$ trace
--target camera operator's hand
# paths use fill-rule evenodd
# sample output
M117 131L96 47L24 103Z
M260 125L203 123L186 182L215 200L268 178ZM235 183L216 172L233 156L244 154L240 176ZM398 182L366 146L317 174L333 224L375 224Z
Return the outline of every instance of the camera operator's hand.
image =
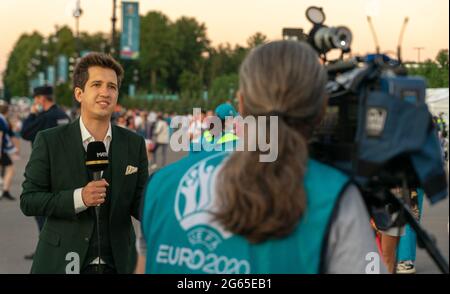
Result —
M103 180L89 182L86 186L82 188L82 199L84 203L87 207L98 206L105 202L106 192L106 187L109 186L105 179L101 179Z

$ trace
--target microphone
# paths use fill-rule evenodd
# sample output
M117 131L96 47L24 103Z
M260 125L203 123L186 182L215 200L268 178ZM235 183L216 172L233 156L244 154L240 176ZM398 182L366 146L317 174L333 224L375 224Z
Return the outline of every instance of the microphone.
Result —
M87 149L86 167L93 173L93 180L96 181L101 179L102 173L107 168L109 163L108 156L104 143L100 141L95 141L88 144Z
M109 163L108 156L104 143L100 141L93 141L88 144L87 149L86 166L93 174L93 180L96 181L100 180L102 176L102 172L107 168ZM100 210L100 205L95 207L96 221L97 228L98 248L98 265L100 265L101 253L100 246L101 242L101 238L99 222Z

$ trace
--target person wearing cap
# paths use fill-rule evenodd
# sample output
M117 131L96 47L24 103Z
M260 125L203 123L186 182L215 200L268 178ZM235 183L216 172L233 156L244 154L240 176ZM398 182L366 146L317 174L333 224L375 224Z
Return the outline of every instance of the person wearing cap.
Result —
M70 120L66 113L55 103L53 96L53 88L50 86L43 86L39 87L36 87L33 92L34 102L31 108L30 115L24 120L21 132L21 135L23 139L33 142L38 132L47 129L69 123Z
M22 125L21 134L22 138L33 143L38 132L61 125L69 123L70 120L66 113L55 103L53 95L53 88L50 86L41 86L34 88L33 92L34 102L31 108L29 116L24 121ZM38 226L40 232L45 222L45 218L41 216L35 216ZM30 253L23 258L27 259L33 259L34 254Z
M234 131L234 119L238 114L235 108L229 103L224 103L217 106L214 112L215 116L220 120L220 128L215 127L212 121L208 122L210 123L209 130L204 131L200 143L201 144L200 148L193 146L192 151L210 151L216 148L216 149L226 151L232 151L236 145L238 138Z

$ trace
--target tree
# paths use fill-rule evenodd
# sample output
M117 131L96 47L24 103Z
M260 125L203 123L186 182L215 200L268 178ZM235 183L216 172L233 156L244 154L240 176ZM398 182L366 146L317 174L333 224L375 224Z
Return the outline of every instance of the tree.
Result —
M181 96L187 98L197 98L201 96L201 92L203 87L203 84L201 76L192 72L186 70L185 69L180 76L178 84L180 88Z
M238 73L232 73L232 74L220 76L214 79L211 86L210 91L210 98L208 104L209 108L214 108L221 103L235 99L235 93L238 88Z
M157 92L167 87L166 78L168 76L174 54L174 37L170 21L167 16L160 12L148 12L145 16L141 17L140 28L141 33L140 38L140 56L139 60L140 74L140 80L145 84L151 85L149 91Z
M174 52L175 54L170 67L169 86L172 90L177 91L180 89L178 84L179 78L183 71L189 71L195 73L202 73L204 64L203 54L208 51L209 47L210 41L207 37L206 30L206 26L197 22L196 18L182 17L174 23L172 27L174 35Z
M55 97L56 103L69 107L73 106L74 100L73 92L72 89L71 84L72 83L68 82L66 83L60 84L55 87L54 95Z
M29 73L28 64L35 53L42 45L43 36L36 32L35 32L30 35L26 34L22 34L14 46L7 63L7 67L4 76L5 93L10 93L11 96L29 96L29 87L28 80L30 72Z
M215 49L211 49L211 53L208 62L208 67L206 80L208 87L211 87L212 83L216 77L227 75L235 74L238 72L240 65L247 54L249 50L247 48L237 45L233 49L229 43L225 44L221 44Z
M212 48L210 51L209 57L206 63L206 68L207 66L205 78L207 86L211 86L212 81L217 77L222 75L229 74L235 72L236 68L234 66L232 62L233 50L230 44L221 44L216 48Z
M81 50L86 51L88 51L105 52L107 45L108 47L109 42L108 37L104 34L100 32L90 35L86 32L82 32L81 34L80 32L80 46Z
M440 67L440 68L445 69L448 71L449 67L449 50L447 49L441 49L438 53L436 57L436 60Z
M449 83L448 82L448 52L447 55L447 61L446 59L445 50L441 50L437 56L435 62L429 59L422 63L416 68L409 69L409 75L421 76L425 78L427 82L427 88L439 88L448 87Z
M256 33L248 38L247 41L248 49L251 49L256 47L262 44L267 43L267 36L259 32Z
M56 35L58 39L58 41L56 45L56 51L60 54L64 54L67 56L73 56L76 52L75 43L75 39L72 30L67 26L63 26L57 31Z

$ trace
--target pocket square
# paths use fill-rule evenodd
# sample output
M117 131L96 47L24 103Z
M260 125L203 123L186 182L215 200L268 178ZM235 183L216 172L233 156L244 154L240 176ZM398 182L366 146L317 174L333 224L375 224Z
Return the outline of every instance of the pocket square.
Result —
M138 168L130 165L128 165L126 169L125 175L130 175L136 173L138 170Z

